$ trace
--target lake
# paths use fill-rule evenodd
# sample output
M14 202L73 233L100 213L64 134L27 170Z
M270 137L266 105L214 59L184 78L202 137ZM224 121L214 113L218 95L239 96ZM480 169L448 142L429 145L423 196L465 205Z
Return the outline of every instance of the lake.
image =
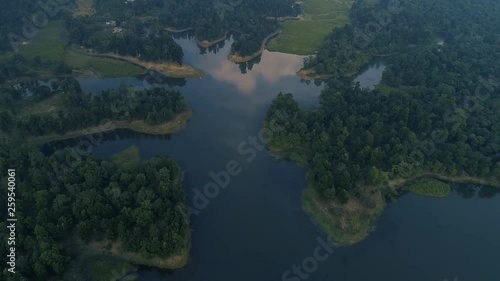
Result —
M381 81L383 73L386 67L385 63L382 60L378 59L369 64L362 69L359 74L354 77L354 81L359 83L360 87L363 88L374 89L375 86Z
M325 235L302 209L301 196L305 183L305 169L291 162L277 160L264 149L256 144L254 160L247 152L240 153L238 147L248 149L253 138L257 137L270 102L280 92L292 92L301 106L308 108L319 107L318 96L324 85L302 81L294 74L302 65L302 57L265 51L261 58L249 64L237 65L227 60L231 39L208 50L200 50L191 38L177 38L185 53L185 61L205 71L208 75L199 79L166 79L162 81L166 86L181 90L195 112L187 127L179 133L163 136L151 136L123 130L105 134L104 139L91 151L104 159L134 144L140 148L141 156L147 159L157 154L171 154L185 172L184 185L190 207L201 205L193 201L197 193L213 180L210 174L226 170L227 164L236 162L241 169L241 174L230 177L229 184L197 209L199 213L191 216L192 230L192 245L189 264L184 268L167 273L154 270L142 271L138 280L145 281L176 280L207 281L278 281L282 280L355 281L379 280L388 281L413 281L474 280L496 280L499 275L498 262L500 258L500 226L498 219L500 212L500 197L496 189L460 185L446 198L431 198L408 194L401 196L396 204L389 204L380 219L376 230L365 240L353 246L335 248L326 260L322 261L309 273L282 275L312 256L319 243L317 239L325 239ZM124 81L139 88L150 86L140 78L101 79L81 77L80 81L84 91L94 91L118 86ZM78 139L50 144L55 147L74 146Z

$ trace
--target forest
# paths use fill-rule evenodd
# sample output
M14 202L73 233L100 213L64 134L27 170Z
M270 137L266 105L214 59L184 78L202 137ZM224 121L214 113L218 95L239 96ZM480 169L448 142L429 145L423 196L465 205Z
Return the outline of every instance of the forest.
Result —
M53 81L50 85L42 85L38 83L23 83L21 88L5 87L0 90L2 94L0 100L3 105L12 106L11 110L5 109L0 111L0 130L11 134L15 132L24 136L38 136L52 133L63 134L68 131L102 125L103 120L125 121L142 120L149 125L163 124L171 120L178 114L188 110L188 104L184 97L177 91L160 88L156 88L138 91L127 85L123 84L116 90L112 89L90 94L84 93L81 89L78 81L74 79L61 79ZM35 105L40 101L55 96L60 100L57 111L51 113L29 114L19 117L15 109L28 104Z
M441 175L449 178L488 179L490 183L497 185L500 181L500 94L499 86L500 68L500 38L496 35L500 29L500 23L497 19L500 3L495 1L481 1L472 8L469 1L443 1L427 6L427 1L404 2L409 6L400 13L406 15L406 20L393 20L386 28L393 33L385 47L382 38L375 37L368 49L356 51L364 54L363 63L378 52L402 52L390 58L380 85L373 90L363 89L342 74L360 70L361 62L346 61L338 51L342 44L329 44L334 41L353 40L346 29L334 31L314 60L318 73L325 72L338 75L328 80L327 88L320 95L321 108L314 110L301 109L290 94L279 94L271 104L264 123L269 147L277 151L291 151L292 159L305 159L309 166L308 175L308 185L314 187L323 199L335 199L346 204L352 196L361 199L370 187L387 186L388 182L400 179L409 179L425 175ZM352 8L353 25L371 20L359 16L365 9L367 2L361 1ZM443 45L430 42L435 31L444 28L449 35L445 37ZM427 24L410 24L414 21L419 21ZM407 49L408 44L421 45ZM388 1L380 1L378 5L382 5Z
M145 260L187 255L190 242L190 230L185 205L185 195L182 186L182 171L175 161L167 156L158 156L146 161L103 160L74 148L57 149L53 151L42 150L26 141L27 137L51 133L62 134L66 131L98 125L104 120L142 120L147 124L157 124L169 121L178 113L188 110L187 102L179 92L162 88L155 88L139 91L125 84L117 88L96 93L84 93L75 78L60 78L47 81L32 81L0 88L0 169L16 168L16 184L19 188L15 190L16 217L21 221L16 230L16 275L5 271L0 274L9 280L65 280L64 274L74 265L91 242L99 241L110 248L113 243L119 243L118 257L123 253L132 254ZM5 265L10 246L6 243L0 247L1 260ZM9 234L5 221L0 223L2 237ZM43 111L46 105L58 107L56 111ZM7 208L2 208L0 215L6 217ZM6 185L7 178L1 176L0 183ZM1 197L0 201L7 206L6 197Z
M35 147L8 140L0 140L0 169L5 171L9 168L16 168L16 184L21 187L16 189L16 217L23 222L17 224L16 251L16 275L3 271L4 280L61 280L63 274L71 262L77 258L80 241L84 244L93 241L120 241L121 251L136 253L147 260L153 257L165 258L187 252L189 241L189 224L185 207L185 196L182 187L182 173L178 165L169 157L155 157L147 161L131 165L120 165L85 154L80 156L78 165L68 165L68 161L76 152L71 149L60 150L49 156L44 155ZM0 248L0 261L6 265L8 244L4 242ZM8 234L5 220L0 223L0 235L5 238ZM6 217L7 208L1 208L0 215ZM1 196L0 201L6 206L6 198ZM2 184L6 184L6 178L2 178Z
M442 40L451 47L477 41L481 48L490 48L498 43L498 1L492 0L483 0L473 3L467 0L452 0L438 1L426 0L412 1L384 0L374 1L363 0L355 1L349 13L350 23L342 28L336 29L329 35L316 55L307 59L304 67L314 69L317 74L323 74L339 76L349 76L354 74L363 66L371 61L376 57L404 53L410 50L430 45L435 45L438 40ZM479 49L479 53L488 52L488 49Z

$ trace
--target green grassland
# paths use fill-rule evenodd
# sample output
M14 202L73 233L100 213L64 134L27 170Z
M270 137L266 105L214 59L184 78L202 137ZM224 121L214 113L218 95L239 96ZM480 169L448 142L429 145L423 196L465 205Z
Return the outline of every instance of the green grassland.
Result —
M304 209L314 220L317 225L322 229L337 243L344 245L352 245L364 239L375 229L376 223L385 206L385 204L380 191L372 192L366 192L367 197L371 204L366 204L366 202L353 202L358 200L353 199L345 205L331 200L326 201L321 199L318 193L313 186L307 184L302 196Z
M70 50L68 43L67 32L62 21L50 21L45 27L41 28L33 40L28 44L20 46L19 51L26 59L31 60L38 56L41 58L42 62L63 62L72 68L82 71L90 71L95 73L101 78L132 76L136 76L144 73L145 70L132 64L117 60L107 58L87 56Z
M44 61L58 62L63 60L67 38L66 30L61 21L49 21L47 25L39 30L39 31L29 44L19 46L19 51L26 59L31 60L38 55Z
M314 54L318 49L326 36L331 33L332 29L343 26L349 22L348 16L348 12L352 4L353 0L306 0L302 5L303 20L297 20L287 21L282 24L282 32L275 38L270 41L268 45L268 50L303 55L307 55Z
M425 179L413 183L409 185L408 190L409 190L419 195L428 196L441 197L445 197L450 193L451 189L449 185L445 183L438 180L432 179Z
M69 50L65 53L64 60L70 67L85 70L89 70L97 74L99 77L104 78L118 77L135 76L143 74L146 71L139 67L132 64L117 60L104 58L100 57L86 56L82 54Z
M111 156L111 161L116 164L119 165L123 166L134 165L140 162L141 161L140 152L138 146L134 145L131 146Z

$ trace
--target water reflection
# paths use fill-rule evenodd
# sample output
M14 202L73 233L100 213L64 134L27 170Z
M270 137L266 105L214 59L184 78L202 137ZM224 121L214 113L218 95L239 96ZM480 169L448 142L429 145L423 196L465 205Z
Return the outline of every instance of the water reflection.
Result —
M361 88L365 88L372 89L381 81L383 73L386 67L385 62L378 60L363 68L360 72L355 78L354 81L359 83Z
M208 54L201 52L197 52L200 48L193 39L188 34L183 37L177 37L176 42L183 48L185 55L185 61L201 69L218 81L233 84L243 93L249 94L255 90L258 80L263 80L271 84L275 83L284 77L291 76L296 77L296 71L302 67L304 56L293 55L289 54L270 52L265 50L262 55L246 63L237 64L227 60L227 56L230 51L230 47L233 41L232 37L226 40L226 44L218 44L217 50L212 53Z
M500 194L500 189L491 187L474 185L467 185L455 184L457 185L453 185L453 187L458 195L464 199L472 199L478 197L476 198L483 199L489 199L494 197L499 194Z

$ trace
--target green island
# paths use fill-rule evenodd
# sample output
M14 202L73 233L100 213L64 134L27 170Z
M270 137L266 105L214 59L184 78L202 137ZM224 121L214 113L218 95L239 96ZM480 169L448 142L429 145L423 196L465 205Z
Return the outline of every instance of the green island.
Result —
M497 1L485 1L472 7L467 2L441 1L435 5L429 0L400 2L397 10L390 1L356 1L350 11L350 24L336 29L325 39L316 56L307 58L303 70L314 76L330 77L326 80L327 85L320 95L320 108L313 110L301 109L291 94L281 93L273 100L263 124L268 148L279 157L287 157L308 166L306 186L303 195L303 207L336 242L343 244L353 244L367 237L374 228L386 202L409 190L417 194L443 197L450 192L449 182L479 184L500 187L500 126L500 110L499 80L500 74L499 37L491 37L500 27L495 11L500 8ZM372 90L360 87L352 81L352 75L383 53L392 55L385 57L387 66L380 83ZM370 40L366 45L356 41L355 33L381 21L376 16L392 10L392 18L366 38ZM460 22L445 22L447 17L460 18Z

